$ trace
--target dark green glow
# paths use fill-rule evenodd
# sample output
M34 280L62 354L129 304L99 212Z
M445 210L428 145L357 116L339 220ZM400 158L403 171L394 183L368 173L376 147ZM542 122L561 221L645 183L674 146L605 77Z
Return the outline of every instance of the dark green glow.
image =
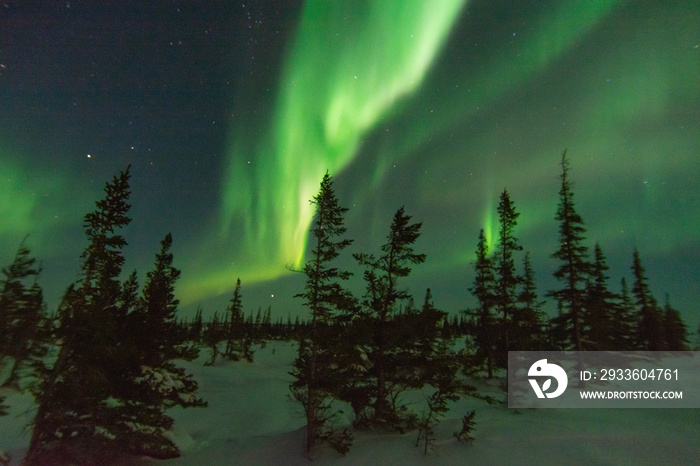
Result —
M29 245L41 245L38 250L33 246L33 253L54 254L61 250L66 245L54 243L51 239L61 235L66 229L80 222L81 216L79 203L75 202L68 187L72 187L70 177L38 172L22 161L27 159L19 155L19 151L13 150L9 144L0 143L0 244L7 245L7 257L26 235L30 235Z
M555 159L566 146L570 149L578 195L595 237L607 245L629 240L629 233L638 231L649 219L635 214L620 215L622 205L611 208L593 207L600 202L606 202L612 196L620 199L630 196L629 183L635 183L649 207L673 196L675 178L687 187L691 180L681 167L694 165L698 154L692 148L699 138L692 133L695 110L691 110L693 99L697 102L700 67L698 44L687 40L691 33L675 37L674 26L688 33L693 15L679 7L663 16L639 20L662 22L655 28L634 27L620 39L616 27L630 15L618 2L561 2L559 10L528 20L537 25L517 34L493 59L472 69L461 70L448 80L441 74L439 87L451 89L436 99L435 92L410 108L436 110L420 121L413 115L409 130L394 138L397 143L382 155L391 160L406 154L422 154L430 142L457 139L454 150L433 150L430 165L415 161L421 196L452 209L462 205L480 191L482 229L493 229L493 200L504 186L512 191L523 212L517 228L523 235L550 227L556 206ZM689 219L682 206L689 202L681 197L678 203L667 203L673 228L652 242L643 234L636 239L652 250L668 251L694 238L699 226L697 217ZM456 173L475 172L469 182L435 196L435 168L445 165ZM380 166L381 176L391 175L386 165ZM396 127L411 120L397 117ZM427 82L426 87L435 89L439 84Z
M620 2L600 0L584 2L572 1L558 3L556 9L533 20L535 24L519 37L515 33L513 43L499 50L486 65L479 64L472 69L465 69L463 74L454 82L463 83L458 90L452 90L442 101L426 103L427 107L441 110L411 127L412 131L399 138L398 144L388 149L398 157L416 150L434 137L441 137L443 132L458 123L464 126L471 120L478 120L483 108L492 105L513 89L526 84L548 70L564 55L571 52L602 20L614 10ZM491 169L486 177L482 210L483 226L490 246L494 243L487 236L492 227L494 201L506 180L500 174L498 182L494 184L494 173ZM528 165L525 170L536 177L543 173L541 161L535 161L536 166ZM386 176L389 166L379 164L375 170L374 178ZM473 143L474 138L496 139L500 136L482 134L470 134ZM446 153L444 158L455 158L459 153ZM554 146L552 154L560 152L563 147ZM465 44L465 56L469 54L468 48L475 44ZM523 219L524 224L519 228L527 228L530 220ZM428 189L432 189L432 182L427 182ZM532 159L526 153L523 158ZM465 159L471 156L465 153Z
M36 195L27 189L27 183L30 178L26 172L21 167L3 160L0 164L0 171L2 174L2 183L0 183L0 215L3 221L0 225L0 235L17 234L21 234L32 228L31 216L36 204Z

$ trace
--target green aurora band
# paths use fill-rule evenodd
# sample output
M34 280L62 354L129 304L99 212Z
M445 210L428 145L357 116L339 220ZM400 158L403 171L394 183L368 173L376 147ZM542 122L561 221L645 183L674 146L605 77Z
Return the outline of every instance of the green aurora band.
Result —
M309 201L316 192L321 178L326 171L335 175L352 160L363 136L392 111L395 105L418 88L445 40L464 3L460 0L442 0L430 2L406 2L402 0L386 0L370 2L331 2L312 0L305 4L295 40L283 73L269 141L259 142L253 158L236 140L231 143L228 171L223 184L221 219L216 241L225 241L238 232L243 238L232 264L197 274L196 281L182 284L185 301L224 292L232 286L232 275L243 270L247 282L276 278L286 273L285 266L298 267L303 260L309 227L314 213Z
M268 141L256 141L257 148L244 147L236 140L231 143L228 172L223 185L221 219L215 242L225 241L232 235L243 239L233 260L215 271L198 272L196 281L183 284L185 302L231 289L233 275L244 270L248 283L276 278L302 263L313 211L309 202L326 170L337 175L356 155L360 140L384 118L391 118L391 112L399 101L417 90L464 5L461 0L442 0L438 3L393 1L337 2L310 1L305 4L296 38L280 83L281 88ZM470 106L459 99L448 104L462 110L495 99L511 88L514 74L524 81L544 68L570 48L616 5L615 0L584 2L567 2L541 19L536 33L519 51L505 52L507 59L500 57L481 71L479 81L487 83L478 94L469 94ZM447 119L416 126L396 148L387 148L402 157L443 129L452 125L454 112L443 112ZM496 220L494 210L499 192L490 191L482 208L484 229L491 249L495 248ZM388 164L376 163L372 180L374 186L386 175ZM468 254L460 254L457 261L462 262Z
M538 6L525 14L491 18L498 34L477 46L460 36L450 37L451 47L443 47L458 16L467 35L470 26L484 31L485 25L470 22L470 12L459 1L422 8L417 2L306 3L277 88L275 107L267 133L252 141L232 132L219 216L204 248L227 252L215 260L203 253L196 276L183 276L182 297L185 302L226 292L239 274L248 284L285 275L285 265L296 266L302 262L313 212L309 203L324 172L368 180L351 191L352 205L383 204L382 193L395 191L398 160L406 167L402 201L423 208L425 225L440 225L446 217L453 220L449 230L433 231L425 272L431 274L465 266L473 258L478 233L464 217L471 215L479 220L493 252L498 231L496 209L499 194L507 187L520 215L517 229L523 245L536 258L549 258L556 236L558 158L564 148L569 147L578 205L589 228L589 237L609 248L669 252L692 240L699 224L685 213L688 202L673 193L692 182L692 174L676 168L693 166L695 136L681 123L694 113L700 67L696 42L687 42L694 24L691 5L670 5L657 17L650 6L637 12L633 3L621 1L567 1ZM644 221L660 209L668 211L668 234L642 237ZM363 223L372 237L383 234L387 218L378 206L375 211L356 214L377 220ZM646 199L647 205L629 205L624 216L616 206L601 205L609 198ZM488 17L489 4L472 2L480 21ZM636 179L650 180L632 191L614 193ZM447 183L442 190L435 185L443 173ZM663 31L685 28L678 37ZM674 153L676 164L659 155ZM471 172L474 178L455 179Z

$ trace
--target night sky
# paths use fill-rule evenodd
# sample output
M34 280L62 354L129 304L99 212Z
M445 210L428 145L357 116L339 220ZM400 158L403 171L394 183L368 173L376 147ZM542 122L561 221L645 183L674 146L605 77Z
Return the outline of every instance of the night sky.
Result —
M700 1L425 1L385 0L344 2L320 1L165 2L0 1L0 265L9 265L22 237L45 267L40 279L51 311L79 271L79 255L86 245L81 221L101 197L104 183L131 163L133 222L123 233L127 241L125 274L136 268L143 281L166 232L173 232L175 265L184 271L176 292L187 315L200 303L207 314L222 311L239 276L246 310L272 305L273 316L299 312L304 277L286 268L302 264L313 212L308 200L317 193L323 173L331 171L340 203L348 208L348 236L356 240L344 260L355 273L350 288L362 291L361 272L349 258L351 252L376 252L385 241L393 213L403 204L414 220L425 222L416 249L429 257L405 282L420 303L428 286L439 308L453 313L475 304L468 290L473 281L472 262L480 228L495 243L498 196L506 187L520 215L515 233L534 263L539 295L558 286L551 274L559 264L551 258L558 241L557 210L561 153L568 149L576 206L587 227L587 246L601 245L610 266L610 288L617 293L623 275L631 285L632 252L638 248L654 295L663 304L665 292L693 330L697 327L700 265Z

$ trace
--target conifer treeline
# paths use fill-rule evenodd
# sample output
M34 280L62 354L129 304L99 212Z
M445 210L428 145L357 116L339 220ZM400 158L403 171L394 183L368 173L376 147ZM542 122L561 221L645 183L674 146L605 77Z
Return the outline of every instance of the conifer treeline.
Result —
M595 244L591 258L584 242L586 232L582 218L576 211L566 152L561 160L559 204L555 219L559 224L559 243L552 256L560 263L554 274L562 286L546 293L557 302L558 313L550 319L542 310L530 257L517 238L518 213L507 189L501 193L497 211L499 223L498 240L492 256L482 230L477 240L472 287L468 287L478 306L452 318L435 307L429 288L420 308L401 283L426 257L413 249L422 227L401 208L394 215L385 241L375 253L352 254L363 269L364 295L356 297L343 286L352 274L335 266L335 260L351 243L343 223L346 210L339 205L329 173L323 177L318 195L310 201L317 211L311 232L315 242L301 271L307 279L298 296L310 313L305 319L271 321L271 308L244 315L241 282L237 280L229 306L222 315L215 313L210 322L203 322L201 307L192 322L177 321L174 285L181 272L173 266L172 236L166 235L141 292L136 271L120 282L126 240L117 232L129 223L129 168L105 185L105 196L85 218L86 250L82 253L80 277L66 291L55 315L49 317L37 279L41 271L23 241L0 283L0 361L13 364L4 385L17 387L23 374L33 373L37 380L32 389L38 404L26 464L93 462L123 454L143 454L165 459L180 454L166 434L173 421L164 411L174 406L205 406L196 395L197 383L172 361L197 357L202 344L211 350L207 365L214 365L219 356L232 361L253 359L253 346L274 338L299 340L298 353L292 369L291 396L303 406L307 425L305 451L309 455L320 440L345 453L353 440L350 429L336 430L337 404L352 406L355 428L417 429L425 452L434 444L436 424L449 402L469 391L457 382L456 373L461 366L466 374L491 376L506 366L508 350L688 350L687 330L679 312L667 300L662 308L650 291L638 250L632 254L633 283L631 289L623 277L619 294L608 289L607 263L600 245ZM421 418L403 403L401 393L431 387ZM465 427L456 437L469 439L474 412L464 416ZM465 349L455 353L454 338L466 336ZM0 398L0 416L6 412Z
M181 272L173 266L172 237L168 233L163 240L152 271L148 273L141 295L135 270L124 282L119 280L124 262L122 250L128 243L118 232L129 223L129 167L105 186L105 197L97 202L95 211L83 217L87 244L82 254L79 278L66 290L55 316L46 316L40 289L35 281L39 271L25 246L21 245L12 265L2 271L5 276L0 297L1 357L13 364L12 373L5 383L16 384L21 371L25 377L28 364L33 371L34 382L31 388L38 406L31 425L30 445L24 462L31 465L54 464L105 464L124 455L146 455L158 458L179 457L178 449L167 434L174 421L165 411L175 406L206 406L205 402L196 396L197 384L174 360L194 358L197 353L180 330L175 319L178 302L174 295L174 285Z
M391 223L386 241L376 254L353 254L354 259L364 268L365 294L358 300L341 284L352 275L333 266L333 261L352 241L343 237L346 230L343 217L347 209L340 207L334 193L330 175L326 172L319 193L310 202L316 206L316 221L312 230L315 244L302 271L306 276L305 292L298 295L310 312L311 318L307 331L299 335L299 350L292 373L294 380L290 386L293 396L303 407L307 420L304 450L308 456L319 439L325 441L341 453L348 452L353 437L347 428L337 430L332 418L339 412L334 405L338 401L350 404L354 413L354 428L383 427L403 431L419 427L427 449L433 440L432 429L447 402L456 398L455 376L458 368L458 358L442 335L446 314L434 307L429 289L420 310L413 307L411 296L399 283L411 273L412 266L424 262L426 255L415 252L413 246L420 235L421 223L413 223L402 207L397 210ZM410 389L420 389L428 385L434 388L430 413L421 420L403 403L400 394Z
M310 453L317 440L326 440L339 451L346 452L352 439L350 432L332 430L331 407L334 401L350 402L355 412L354 427L383 426L398 429L419 428L419 441L424 438L426 452L431 439L432 414L445 409L445 403L456 398L455 376L458 357L445 343L450 335L447 314L434 308L429 289L422 310L413 309L411 296L397 284L411 272L411 266L425 262L425 255L415 253L412 246L420 234L422 223L411 223L402 206L395 214L386 243L381 246L379 255L357 254L352 255L364 269L365 295L360 299L353 298L341 285L351 274L333 267L333 261L351 241L344 236L343 216L347 210L338 205L329 174L325 174L319 194L310 201L316 205L316 223L312 231L317 244L303 270L307 278L306 292L300 295L311 314L310 331L299 336L299 353L292 375L296 378L290 387L296 400L302 404L307 418L306 454ZM507 190L502 191L498 207L499 231L495 254L491 256L482 230L477 244L474 282L470 290L479 306L468 311L466 351L462 359L466 373L485 371L490 379L496 368L506 368L509 350L688 350L687 331L679 313L668 304L662 311L652 296L636 249L633 255L633 305L623 279L621 295L609 291L606 259L600 246L596 243L592 260L588 255L583 218L576 211L565 150L561 159L559 205L555 218L559 223L560 241L552 256L561 264L554 272L562 287L546 293L558 303L558 314L549 320L541 309L529 254L524 253L522 274L517 273L515 255L523 249L516 235L518 214ZM430 385L435 391L428 399L428 416L420 420L400 403L399 393L407 389L419 389Z
M506 189L502 192L498 209L499 227L499 241L494 255L490 258L483 230L477 243L474 280L471 292L478 302L478 307L469 311L468 345L473 347L471 362L474 367L485 367L490 378L495 367L506 367L508 350L590 350L594 351L615 350L679 351L688 349L687 330L678 312L668 304L662 309L651 294L638 251L633 252L632 269L634 281L631 297L626 281L622 278L620 294L608 289L607 262L601 247L596 242L592 259L584 242L586 231L582 217L576 211L572 186L569 176L569 162L564 151L561 161L559 204L555 218L559 223L559 244L552 257L560 263L554 274L562 287L546 293L557 302L557 316L548 319L542 311L542 304L538 299L529 254L525 252L522 275L516 274L512 252L522 250L514 233L518 215Z

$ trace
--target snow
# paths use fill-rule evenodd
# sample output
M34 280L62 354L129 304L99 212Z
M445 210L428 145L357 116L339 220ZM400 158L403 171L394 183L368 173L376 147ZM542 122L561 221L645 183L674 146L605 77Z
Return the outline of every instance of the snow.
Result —
M490 405L481 400L464 397L455 403L436 429L437 448L426 456L416 447L417 430L403 434L380 431L354 432L355 441L349 453L343 457L329 447L321 446L314 454L314 465L353 465L380 464L384 465L521 464L655 464L700 465L700 409L568 409L511 410L502 405ZM142 465L174 465L265 464L308 465L310 461L301 454L304 435L304 417L300 406L289 398L290 369L297 349L294 342L268 342L264 348L256 347L254 363L218 360L215 366L204 367L208 355L205 350L198 360L182 363L201 385L199 395L209 403L208 408L172 409L169 413L176 419L170 438L181 448L182 458L164 461L145 458L136 462ZM10 408L8 416L0 417L0 449L11 456L11 464L19 464L28 445L30 432L25 427L34 412L33 398L26 392L0 391ZM460 430L462 417L474 408L476 412L473 444L456 441L452 433ZM479 386L483 394L497 394L503 400L505 394L498 391L499 381L482 382L468 381ZM422 397L416 396L414 409L420 416Z
M33 397L28 391L20 392L13 389L0 389L0 397L5 397L4 404L9 407L7 416L0 417L0 452L4 452L10 456L13 461L9 464L19 464L19 459L23 456L26 451L31 433L27 426L32 419L35 411L35 405Z

